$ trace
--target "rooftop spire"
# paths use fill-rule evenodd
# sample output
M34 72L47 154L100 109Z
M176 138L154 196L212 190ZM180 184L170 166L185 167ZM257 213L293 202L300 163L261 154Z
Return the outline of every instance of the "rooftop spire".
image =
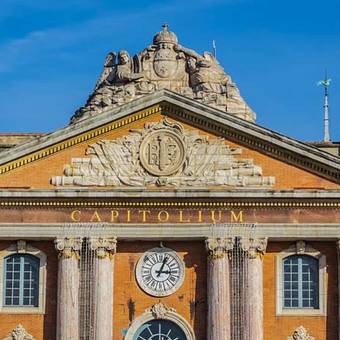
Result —
M329 113L328 94L328 88L330 85L331 80L327 75L327 69L325 72L325 78L317 83L318 85L322 85L324 88L324 106L323 104L324 110L324 136L323 141L326 142L330 142L329 123Z

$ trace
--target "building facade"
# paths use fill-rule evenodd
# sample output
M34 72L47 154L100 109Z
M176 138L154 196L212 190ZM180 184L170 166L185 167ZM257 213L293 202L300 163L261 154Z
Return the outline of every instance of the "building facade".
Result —
M73 340L82 339L123 340L213 340L337 340L339 334L340 158L317 148L271 131L255 123L256 116L241 96L239 90L211 53L201 55L180 45L175 34L165 25L145 50L131 58L126 51L112 52L106 58L103 71L87 103L74 114L68 126L47 135L1 135L0 161L0 339Z

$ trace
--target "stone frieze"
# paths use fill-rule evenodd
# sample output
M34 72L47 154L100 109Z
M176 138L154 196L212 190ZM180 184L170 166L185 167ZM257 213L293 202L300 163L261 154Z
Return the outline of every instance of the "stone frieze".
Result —
M54 176L51 181L54 186L128 186L132 187L161 186L168 185L186 187L226 186L235 187L265 187L272 186L275 181L274 177L263 177L261 167L254 165L252 159L235 158L243 152L240 148L229 147L222 138L211 138L201 135L197 132L186 130L179 124L170 122L165 119L156 123L146 123L143 129L131 130L128 135L112 140L102 140L89 146L86 152L90 157L73 159L71 164L65 166L63 176Z

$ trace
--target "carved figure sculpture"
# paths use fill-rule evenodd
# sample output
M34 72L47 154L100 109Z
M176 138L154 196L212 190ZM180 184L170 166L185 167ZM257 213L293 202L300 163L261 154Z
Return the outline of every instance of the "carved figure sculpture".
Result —
M104 65L104 69L98 80L94 91L90 96L85 106L77 110L70 122L74 123L89 116L97 114L107 108L114 108L158 89L166 88L224 111L251 121L255 121L255 114L244 101L235 85L212 54L205 51L202 56L193 50L178 44L177 36L169 30L167 25L163 25L163 30L155 35L152 44L136 55L132 59L127 51L111 52L107 55Z
M195 131L187 131L179 124L165 120L155 123L146 123L144 129L132 130L130 134L114 140L103 140L89 146L86 152L91 158L80 158L72 159L72 164L65 167L63 176L52 177L52 184L56 185L97 186L138 186L162 185L185 186L228 186L237 187L248 186L255 187L272 186L276 180L272 177L262 177L262 169L254 164L251 159L241 159L234 157L242 153L241 149L228 147L222 138L210 138L200 135Z

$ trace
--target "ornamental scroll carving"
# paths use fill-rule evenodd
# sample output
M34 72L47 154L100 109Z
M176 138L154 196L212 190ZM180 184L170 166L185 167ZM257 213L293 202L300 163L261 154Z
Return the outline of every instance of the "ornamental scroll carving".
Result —
M254 259L258 256L262 256L265 252L267 247L267 238L241 238L240 241L240 245L242 250L246 252L247 252L248 256L250 259Z
M157 319L162 319L166 317L169 312L175 312L177 311L173 308L171 308L162 303L158 303L152 306L152 307L145 310L145 313L151 313L154 318Z
M138 187L167 185L187 187L196 186L267 187L275 184L275 177L263 177L261 167L254 165L252 159L235 158L243 152L240 148L229 147L222 138L211 138L201 135L195 131L187 131L179 124L170 122L165 119L159 122L145 124L143 129L131 130L128 135L112 140L102 140L89 146L86 153L90 158L75 158L70 165L66 165L64 169L64 176L57 176L52 178L51 183L57 186L125 186Z
M309 335L307 331L303 326L300 326L294 331L293 335L288 337L287 340L315 340L315 338Z
M70 238L66 237L64 238L59 238L54 241L56 250L59 252L59 256L63 256L65 258L70 258L74 257L78 259L79 259L80 255L79 253L81 248L82 243L82 239L80 237Z
M102 73L97 82L95 89L84 106L77 110L71 120L72 123L93 115L100 113L104 110L122 105L157 90L165 88L237 116L247 120L255 121L255 114L249 107L241 96L238 89L229 76L225 72L214 56L209 52L205 52L201 55L190 49L180 45L176 35L168 30L168 25L163 25L163 30L154 36L152 44L132 58L127 51L111 52L107 55Z
M96 252L96 256L100 259L108 258L112 259L114 254L116 253L117 242L117 238L115 237L108 238L98 237L91 237L89 240L90 249Z
M26 331L24 327L20 324L18 324L14 330L6 337L5 336L4 340L35 340L35 338Z
M233 237L229 237L225 238L210 238L206 240L206 247L210 258L213 259L218 259L222 258L228 254L228 252L232 250L234 246L235 241Z

